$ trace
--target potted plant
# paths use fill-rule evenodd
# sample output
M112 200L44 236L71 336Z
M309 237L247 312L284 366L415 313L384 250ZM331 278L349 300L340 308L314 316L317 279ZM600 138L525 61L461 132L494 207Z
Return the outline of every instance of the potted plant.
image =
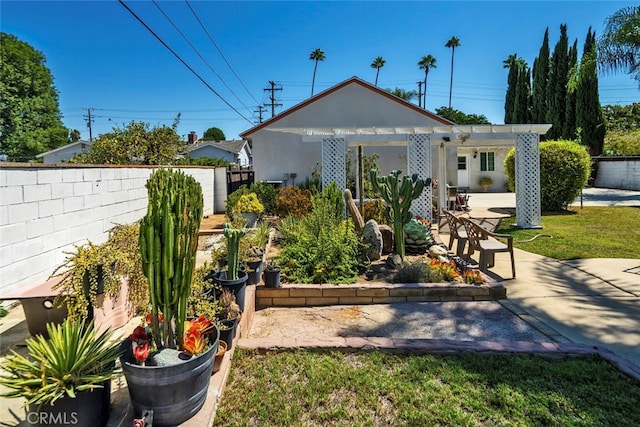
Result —
M120 292L122 281L116 267L124 257L120 251L108 242L98 245L88 242L87 244L75 246L75 252L66 252L67 256L65 262L56 268L51 277L59 277L60 281L52 289L59 291L55 301L56 306L66 305L69 317L75 320L92 319L94 312L93 307L98 305L97 296L104 293L108 298L116 299Z
M187 305L191 292L191 284L195 263L199 227L203 209L203 198L200 183L180 171L158 169L150 177L146 184L148 191L148 210L140 225L139 243L144 273L148 280L151 312L147 315L147 327L139 326L122 345L125 353L120 359L136 416L140 417L145 410L153 410L154 426L173 426L181 424L198 412L205 402L220 332L214 323L202 316L187 323Z
M3 369L7 374L0 377L0 384L11 390L3 394L4 397L25 398L28 406L27 423L32 424L61 425L65 424L90 427L106 425L109 418L110 404L110 382L115 370L115 362L120 354L118 348L111 343L112 332L106 331L99 334L92 320L86 324L67 318L63 323L58 325L51 323L47 324L48 339L41 335L26 339L27 357L22 356L13 350L3 361Z
M484 176L479 179L479 184L482 188L485 193L489 188L490 188L493 183L493 181L491 177L487 176Z
M281 273L281 269L277 265L276 261L272 259L273 260L269 260L263 274L264 281L265 287L270 288L276 288L280 287Z
M260 215L264 210L264 206L259 200L255 191L247 194L243 194L238 200L235 206L234 211L239 213L245 220L245 227L251 228L255 226L259 213Z
M248 276L246 271L240 270L239 255L240 239L246 235L247 231L245 228L239 229L233 228L230 223L226 223L224 227L223 233L226 239L226 243L228 256L227 270L222 270L214 275L214 281L220 285L222 289L230 290L234 295L241 310L244 310L244 298Z
M221 292L220 296L217 300L216 309L216 318L220 331L220 339L226 342L228 347L232 347L238 322L241 314L241 308L232 292L226 289Z

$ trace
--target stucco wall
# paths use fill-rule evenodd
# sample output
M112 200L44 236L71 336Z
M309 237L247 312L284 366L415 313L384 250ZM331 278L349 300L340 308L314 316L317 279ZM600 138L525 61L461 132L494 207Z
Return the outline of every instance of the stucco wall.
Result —
M619 158L602 158L597 160L598 170L595 187L631 190L640 190L640 157L621 157Z
M465 154L469 156L469 161L468 165L469 171L469 187L470 191L477 192L483 191L479 183L480 178L486 176L490 177L493 181L492 186L487 190L490 192L506 192L507 177L504 168L504 159L512 147L466 147L458 149L458 154L462 155ZM481 171L481 152L495 152L494 171ZM474 159L474 152L479 152ZM457 171L457 163L456 168Z
M88 240L100 244L106 240L108 231L114 224L135 222L145 214L147 206L146 182L154 167L94 167L30 165L0 166L0 296L18 288L34 284L47 278L65 258L64 251L73 251L73 245L85 244ZM202 186L203 190L205 215L213 213L214 203L214 168L183 168L185 173L194 177Z

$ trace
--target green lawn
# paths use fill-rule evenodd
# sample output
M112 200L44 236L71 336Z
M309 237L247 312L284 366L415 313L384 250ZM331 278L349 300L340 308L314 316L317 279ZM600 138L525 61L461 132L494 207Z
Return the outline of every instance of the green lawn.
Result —
M522 230L513 228L515 217L504 220L497 229L497 233L507 233L514 235L514 243L516 247L527 251L561 260L588 258L638 258L639 251L637 242L640 242L640 208L634 207L584 207L561 213L545 213L542 217L542 223L543 229L536 229ZM524 240L528 240L538 234L550 234L552 238L540 237L530 242L518 242Z
M549 360L536 356L440 355L409 356L380 353L345 354L338 352L323 353L307 351L258 353L236 350L233 366L214 425L225 426L261 425L270 426L493 426L497 425L538 426L543 425L566 426L640 426L640 386L600 358Z

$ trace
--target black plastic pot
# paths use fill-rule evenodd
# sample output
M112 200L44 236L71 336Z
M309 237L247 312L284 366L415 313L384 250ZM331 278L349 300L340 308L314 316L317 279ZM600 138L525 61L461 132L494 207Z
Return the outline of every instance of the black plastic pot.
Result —
M136 417L140 417L144 411L149 409L153 410L153 423L155 427L176 426L191 418L202 408L206 399L216 353L221 332L216 328L210 339L212 345L202 354L177 364L166 366L139 366L133 360L130 340L123 342L123 349L129 349L121 358L122 368L125 376Z
M214 277L214 281L220 285L223 290L226 289L233 293L236 298L236 302L242 311L244 311L245 303L245 294L248 277L248 273L242 270L238 270L238 279L232 280L227 279L227 271L219 271Z
M263 274L264 279L265 287L270 288L276 288L280 287L281 274L281 270L278 268L274 269L266 269Z
M263 266L263 260L258 261L246 261L248 277L247 284L252 285L259 283Z
M81 391L76 393L76 397L72 398L65 396L55 402L53 406L47 404L40 406L33 404L28 406L27 419L28 425L40 426L59 427L71 425L81 427L105 427L109 419L110 409L111 380L103 382L103 388L99 389Z
M219 320L222 325L220 328L220 340L225 341L228 345L228 349L232 348L233 340L235 337L238 321L238 317L231 319Z

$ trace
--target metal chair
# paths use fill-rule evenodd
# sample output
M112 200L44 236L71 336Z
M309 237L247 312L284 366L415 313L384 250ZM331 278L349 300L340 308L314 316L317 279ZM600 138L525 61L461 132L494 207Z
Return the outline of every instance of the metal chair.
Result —
M513 237L510 235L493 233L485 229L467 218L459 218L465 228L468 237L470 252L472 248L480 253L479 258L479 270L488 274L488 269L494 266L495 257L495 253L502 252L509 252L511 257L512 277L516 278L513 244ZM496 239L506 239L506 244Z
M444 211L445 216L450 232L450 236L448 248L451 250L453 245L453 241L457 240L456 256L457 255L461 257L464 255L464 250L467 243L468 239L467 233L463 225L456 216L449 211ZM473 252L473 248L470 247L469 252L470 256Z

